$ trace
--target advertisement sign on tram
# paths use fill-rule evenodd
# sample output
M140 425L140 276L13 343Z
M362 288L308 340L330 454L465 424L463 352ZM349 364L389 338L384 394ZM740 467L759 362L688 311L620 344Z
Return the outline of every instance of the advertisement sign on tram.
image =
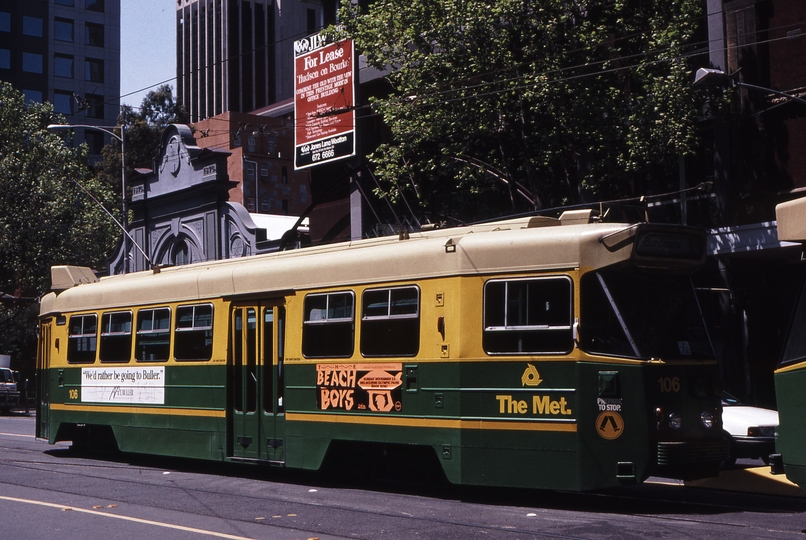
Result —
M352 40L344 40L337 43L327 43L323 37L318 34L294 42L295 66L295 170L354 156L356 151L355 139L354 80L354 48Z

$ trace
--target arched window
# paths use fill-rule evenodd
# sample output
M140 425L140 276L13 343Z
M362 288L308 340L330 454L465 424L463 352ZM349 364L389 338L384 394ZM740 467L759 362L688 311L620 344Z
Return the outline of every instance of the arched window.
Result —
M190 264L191 260L189 253L189 249L186 243L180 240L176 242L173 249L172 256L172 263L177 266L181 265Z

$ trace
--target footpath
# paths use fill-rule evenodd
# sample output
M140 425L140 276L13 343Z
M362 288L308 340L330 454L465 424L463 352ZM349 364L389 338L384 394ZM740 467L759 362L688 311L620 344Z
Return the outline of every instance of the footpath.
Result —
M762 467L739 468L723 470L718 477L684 482L685 486L689 487L738 492L746 492L769 495L796 497L806 497L806 491L788 480L784 474L775 475L771 474L769 465Z

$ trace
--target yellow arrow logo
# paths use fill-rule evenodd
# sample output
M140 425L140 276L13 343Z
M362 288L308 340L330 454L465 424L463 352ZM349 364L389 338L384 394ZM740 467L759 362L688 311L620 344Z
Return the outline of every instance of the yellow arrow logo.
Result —
M535 366L531 364L527 364L527 367L522 376L522 386L538 386L542 381L538 372Z

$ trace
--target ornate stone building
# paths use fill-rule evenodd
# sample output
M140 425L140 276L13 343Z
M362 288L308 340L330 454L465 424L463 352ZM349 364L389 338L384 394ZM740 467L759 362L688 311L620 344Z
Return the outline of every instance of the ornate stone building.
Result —
M171 125L164 131L160 151L152 170L138 170L138 174L127 182L131 188L130 207L132 218L128 228L131 237L123 240L110 262L109 274L147 270L155 265L179 265L220 259L241 257L279 249L284 231L292 229L298 218L291 216L252 216L242 204L229 201L229 191L238 183L229 180L227 163L230 153L226 151L199 148L189 127L184 125Z

